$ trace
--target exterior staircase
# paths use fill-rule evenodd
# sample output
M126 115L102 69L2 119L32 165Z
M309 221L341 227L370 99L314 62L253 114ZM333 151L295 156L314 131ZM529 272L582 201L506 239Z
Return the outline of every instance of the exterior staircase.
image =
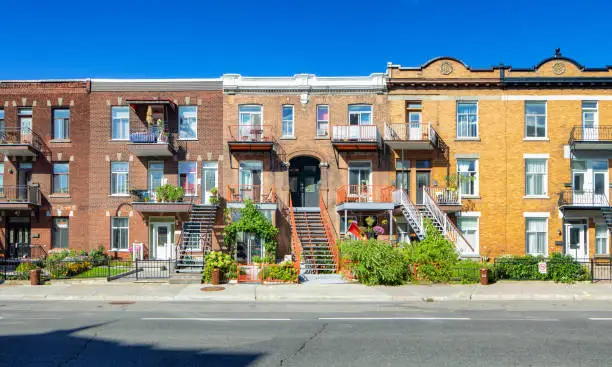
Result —
M300 273L305 275L312 274L334 274L336 271L336 266L330 246L329 240L327 237L319 208L313 208L313 210L305 211L298 211L294 210L293 214L295 219L295 230L301 246Z
M468 258L472 258L478 256L472 247L463 236L448 216L437 204L423 187L423 206L418 207L411 201L406 193L403 189L396 190L393 194L393 198L395 205L399 207L407 221L419 240L422 240L426 236L425 220L429 218L435 228L454 244L457 251L461 257Z
M178 249L176 264L176 272L201 273L204 266L204 256L211 251L213 227L215 220L218 206L194 204L190 213L189 220L183 223L180 245Z

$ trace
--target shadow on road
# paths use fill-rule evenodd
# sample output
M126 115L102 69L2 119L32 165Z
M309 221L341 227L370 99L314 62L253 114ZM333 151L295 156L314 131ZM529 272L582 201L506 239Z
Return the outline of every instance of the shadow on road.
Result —
M97 324L90 326L65 330L61 330L38 334L5 335L0 337L0 366L27 366L31 365L52 366L185 366L247 366L255 362L262 354L214 352L204 350L186 349L158 349L154 345L130 344L123 344L116 341L98 339L95 329L106 324ZM95 331L93 336L75 335L86 330Z

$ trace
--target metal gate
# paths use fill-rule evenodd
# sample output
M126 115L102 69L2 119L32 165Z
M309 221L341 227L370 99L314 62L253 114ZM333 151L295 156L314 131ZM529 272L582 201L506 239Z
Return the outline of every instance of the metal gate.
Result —
M591 258L591 278L593 282L598 281L612 281L612 258L608 257L604 258Z

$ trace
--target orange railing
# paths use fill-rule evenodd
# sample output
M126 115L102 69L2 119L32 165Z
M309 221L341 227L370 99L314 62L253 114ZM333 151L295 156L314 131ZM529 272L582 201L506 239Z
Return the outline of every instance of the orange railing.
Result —
M383 185L344 185L337 189L337 196L336 203L392 203L392 198L393 186Z
M251 125L229 125L230 142L273 142L274 140L273 136L271 135L272 131L272 127L268 125L258 124Z
M319 204L323 226L325 231L326 236L328 240L330 250L334 259L335 271L337 273L339 268L340 260L340 256L336 241L336 233L333 227L332 222L323 199L323 195L319 195Z
M226 200L229 202L240 203L249 200L258 203L276 203L276 196L275 185L271 185L268 189L260 185L254 185L234 184L229 186L228 184Z
M297 231L294 210L292 202L292 198L290 196L289 203L289 211L290 219L292 244L292 248L295 258L294 265L297 270L299 276L301 265L301 245Z

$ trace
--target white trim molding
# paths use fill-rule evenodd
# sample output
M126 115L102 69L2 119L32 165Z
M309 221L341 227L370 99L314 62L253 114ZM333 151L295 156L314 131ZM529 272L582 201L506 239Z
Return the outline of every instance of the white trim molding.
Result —
M540 154L528 153L524 153L523 156L524 159L548 159L550 158L550 154L546 153Z
M550 212L523 212L523 217L526 218L550 218Z
M481 217L481 212L473 211L468 211L464 212L460 212L456 213L456 216L459 217Z
M313 74L297 74L291 77L248 77L237 74L225 74L220 78L223 82L223 91L228 94L249 93L321 93L325 94L334 93L371 93L384 94L386 90L386 75L383 73L374 73L368 76L340 77L319 77Z

